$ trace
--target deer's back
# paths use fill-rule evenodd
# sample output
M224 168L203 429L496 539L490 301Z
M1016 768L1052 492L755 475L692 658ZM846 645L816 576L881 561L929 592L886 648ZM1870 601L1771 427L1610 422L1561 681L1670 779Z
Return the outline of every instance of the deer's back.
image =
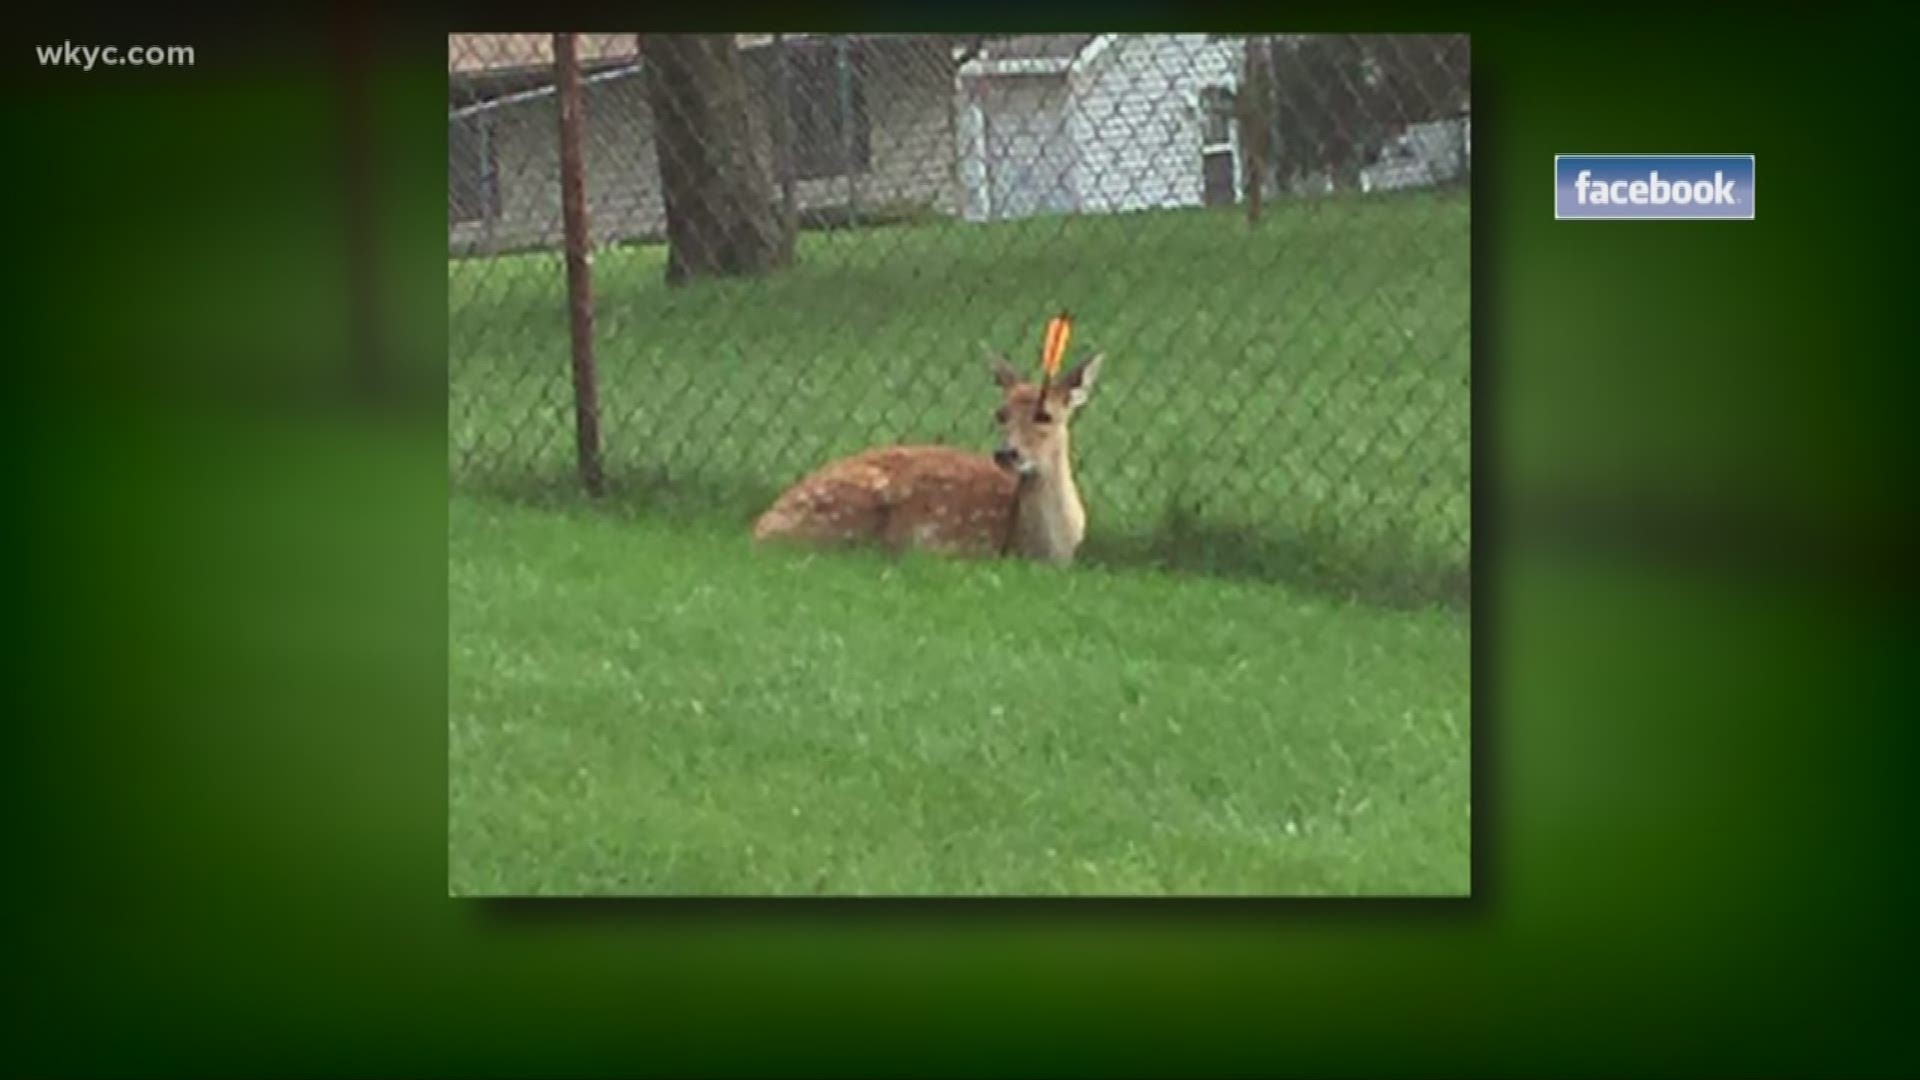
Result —
M896 446L869 450L829 463L788 488L756 522L753 535L760 540L787 539L817 542L877 543L896 548L915 547L954 553L983 554L997 551L1004 536L1016 484L1012 476L983 455L938 446Z

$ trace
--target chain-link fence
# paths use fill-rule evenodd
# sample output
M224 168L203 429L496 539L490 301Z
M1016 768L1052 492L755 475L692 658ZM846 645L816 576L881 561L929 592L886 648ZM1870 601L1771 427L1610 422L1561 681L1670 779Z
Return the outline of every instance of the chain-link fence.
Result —
M1470 53L1464 35L473 35L449 39L450 454L454 483L492 488L599 482L657 505L721 507L744 522L783 486L832 457L883 441L991 446L989 350L1033 367L1045 318L1063 307L1077 316L1071 362L1099 350L1109 356L1099 388L1075 427L1074 467L1090 516L1089 558L1136 556L1465 599L1470 523ZM565 198L565 129L578 147L578 199ZM571 323L567 217L575 221Z

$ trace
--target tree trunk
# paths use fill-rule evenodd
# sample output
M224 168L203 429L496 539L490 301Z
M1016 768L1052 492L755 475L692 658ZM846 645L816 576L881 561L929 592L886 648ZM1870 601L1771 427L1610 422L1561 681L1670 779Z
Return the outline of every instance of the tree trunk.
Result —
M790 263L794 237L777 208L770 171L762 160L749 110L756 106L731 34L663 34L642 36L641 43L654 129L656 154L666 216L669 247L666 282L675 286L705 277L759 275Z
M1248 35L1244 40L1244 71L1241 91L1237 98L1241 149L1243 156L1243 187L1249 224L1258 224L1262 217L1266 180L1271 168L1270 138L1273 128L1271 108L1274 90L1271 74L1271 58L1266 37L1262 35Z

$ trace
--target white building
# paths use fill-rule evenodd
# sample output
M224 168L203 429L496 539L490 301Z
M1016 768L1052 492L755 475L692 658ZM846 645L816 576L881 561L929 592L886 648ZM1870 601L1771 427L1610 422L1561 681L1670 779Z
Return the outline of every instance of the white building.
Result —
M1463 115L1456 119L1420 122L1412 124L1380 151L1375 161L1360 171L1360 183L1362 192L1388 191L1429 186L1458 179L1468 170L1471 158L1471 115Z
M1030 36L1005 43L959 65L955 87L962 103L957 130L962 217L972 221L1000 220L1053 212L1112 212L1237 202L1241 184L1237 128L1231 113L1243 63L1242 43L1205 34L1083 34Z

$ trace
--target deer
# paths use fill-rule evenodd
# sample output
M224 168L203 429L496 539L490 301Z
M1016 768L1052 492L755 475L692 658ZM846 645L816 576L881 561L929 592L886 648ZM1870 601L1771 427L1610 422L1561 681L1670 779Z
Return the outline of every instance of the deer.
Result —
M872 448L828 463L788 487L754 523L756 543L849 544L874 546L900 554L912 550L959 557L1011 556L1058 566L1070 565L1086 534L1087 514L1073 474L1069 429L1073 418L1089 398L1105 359L1099 352L1055 379L1049 375L1038 387L1024 379L1003 354L991 356L991 373L1002 397L993 418L1001 437L991 456L941 445L892 445ZM1050 326L1046 370L1056 367L1067 334L1062 323L1057 346Z

